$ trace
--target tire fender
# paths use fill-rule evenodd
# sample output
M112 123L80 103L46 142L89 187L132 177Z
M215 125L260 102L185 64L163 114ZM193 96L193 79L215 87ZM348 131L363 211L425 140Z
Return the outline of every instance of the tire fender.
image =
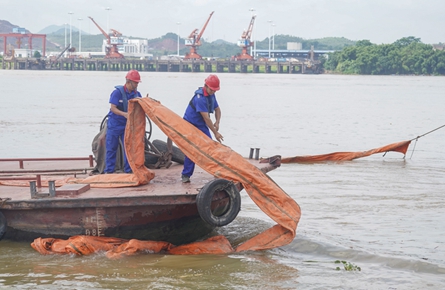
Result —
M0 214L0 240L1 240L6 232L7 224L7 222L5 217L2 213L1 211Z
M196 201L199 214L201 218L211 226L219 227L224 226L230 223L235 219L239 212L241 207L241 199L240 194L233 182L223 179L214 179L206 184L200 191L197 196ZM228 196L230 200L229 207L223 214L217 216L213 214L211 207L212 202L214 194L219 191L224 191Z

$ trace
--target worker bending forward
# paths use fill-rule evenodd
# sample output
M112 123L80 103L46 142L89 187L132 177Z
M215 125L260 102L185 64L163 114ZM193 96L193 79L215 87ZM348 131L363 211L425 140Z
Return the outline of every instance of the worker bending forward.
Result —
M217 141L221 143L223 140L223 136L218 132L221 116L221 111L214 93L220 89L220 79L215 75L210 74L205 80L204 87L200 87L195 92L194 96L187 107L183 118L187 121L195 126L210 138L212 139L210 131L212 131ZM190 182L190 178L194 171L195 163L185 156L184 165L181 178L183 183ZM211 113L215 113L215 123L212 123L210 116Z
M123 147L124 169L124 173L131 173L132 171L126 156L124 144L124 136L128 115L128 100L138 97L142 97L140 93L137 89L138 85L141 80L139 72L135 70L130 70L126 76L126 82L124 86L115 86L115 90L111 93L109 101L110 105L110 110L108 116L106 139L106 164L104 173L114 173L116 166L116 162L117 152L119 144L119 139L121 142Z

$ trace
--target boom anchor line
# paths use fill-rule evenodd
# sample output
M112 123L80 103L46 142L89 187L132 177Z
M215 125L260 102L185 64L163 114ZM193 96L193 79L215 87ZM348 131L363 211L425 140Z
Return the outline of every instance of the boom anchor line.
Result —
M445 123L444 125L438 127L430 131L416 137L410 140L410 142L415 140L414 147L411 155L410 158L411 159L415 150L415 149L418 139L429 134L442 128L445 127Z
M335 162L350 161L355 159L369 156L373 154L382 153L384 157L387 152L391 151L398 152L404 154L403 159L405 159L408 148L412 141L415 140L417 141L419 138L431 133L445 126L445 124L441 126L410 140L398 142L390 144L377 148L371 149L366 151L352 152L334 152L325 154L315 155L306 155L300 156L286 157L281 159L281 163L304 163L327 162ZM261 158L259 163L265 163L270 161L271 157L267 158Z

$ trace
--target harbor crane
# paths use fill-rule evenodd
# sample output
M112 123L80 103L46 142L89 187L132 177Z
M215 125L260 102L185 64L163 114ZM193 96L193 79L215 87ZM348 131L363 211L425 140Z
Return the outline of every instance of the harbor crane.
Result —
M185 55L184 59L201 59L202 57L197 52L197 47L201 45L201 38L205 30L208 23L214 12L215 11L211 12L200 33L198 35L198 29L194 29L189 36L185 41L185 45L190 47L190 51L189 53Z
M98 28L106 38L107 39L107 43L106 52L105 58L122 59L125 57L118 51L118 46L123 45L123 38L121 33L120 32L113 29L109 29L112 31L112 37L108 34L96 23L92 17L88 16L92 21Z
M252 60L253 58L252 56L248 54L247 49L252 46L254 42L252 40L251 42L251 37L256 16L257 15L253 15L250 22L247 30L243 32L241 38L238 42L238 47L239 45L242 49L242 50L241 54L237 56L238 61L239 60Z

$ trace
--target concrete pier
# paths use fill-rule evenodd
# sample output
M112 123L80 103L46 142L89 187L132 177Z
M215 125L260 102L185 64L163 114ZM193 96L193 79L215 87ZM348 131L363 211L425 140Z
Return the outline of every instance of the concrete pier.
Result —
M131 59L109 59L87 58L61 58L55 61L31 58L17 58L10 60L3 60L2 69L35 69L58 70L110 71L126 71L132 69L140 71L167 72L186 72L231 73L285 73L289 74L300 73L320 73L320 62L304 59L300 59L289 61L270 61L264 60L258 61L246 60L242 61L232 60L195 60L173 59L169 60Z

